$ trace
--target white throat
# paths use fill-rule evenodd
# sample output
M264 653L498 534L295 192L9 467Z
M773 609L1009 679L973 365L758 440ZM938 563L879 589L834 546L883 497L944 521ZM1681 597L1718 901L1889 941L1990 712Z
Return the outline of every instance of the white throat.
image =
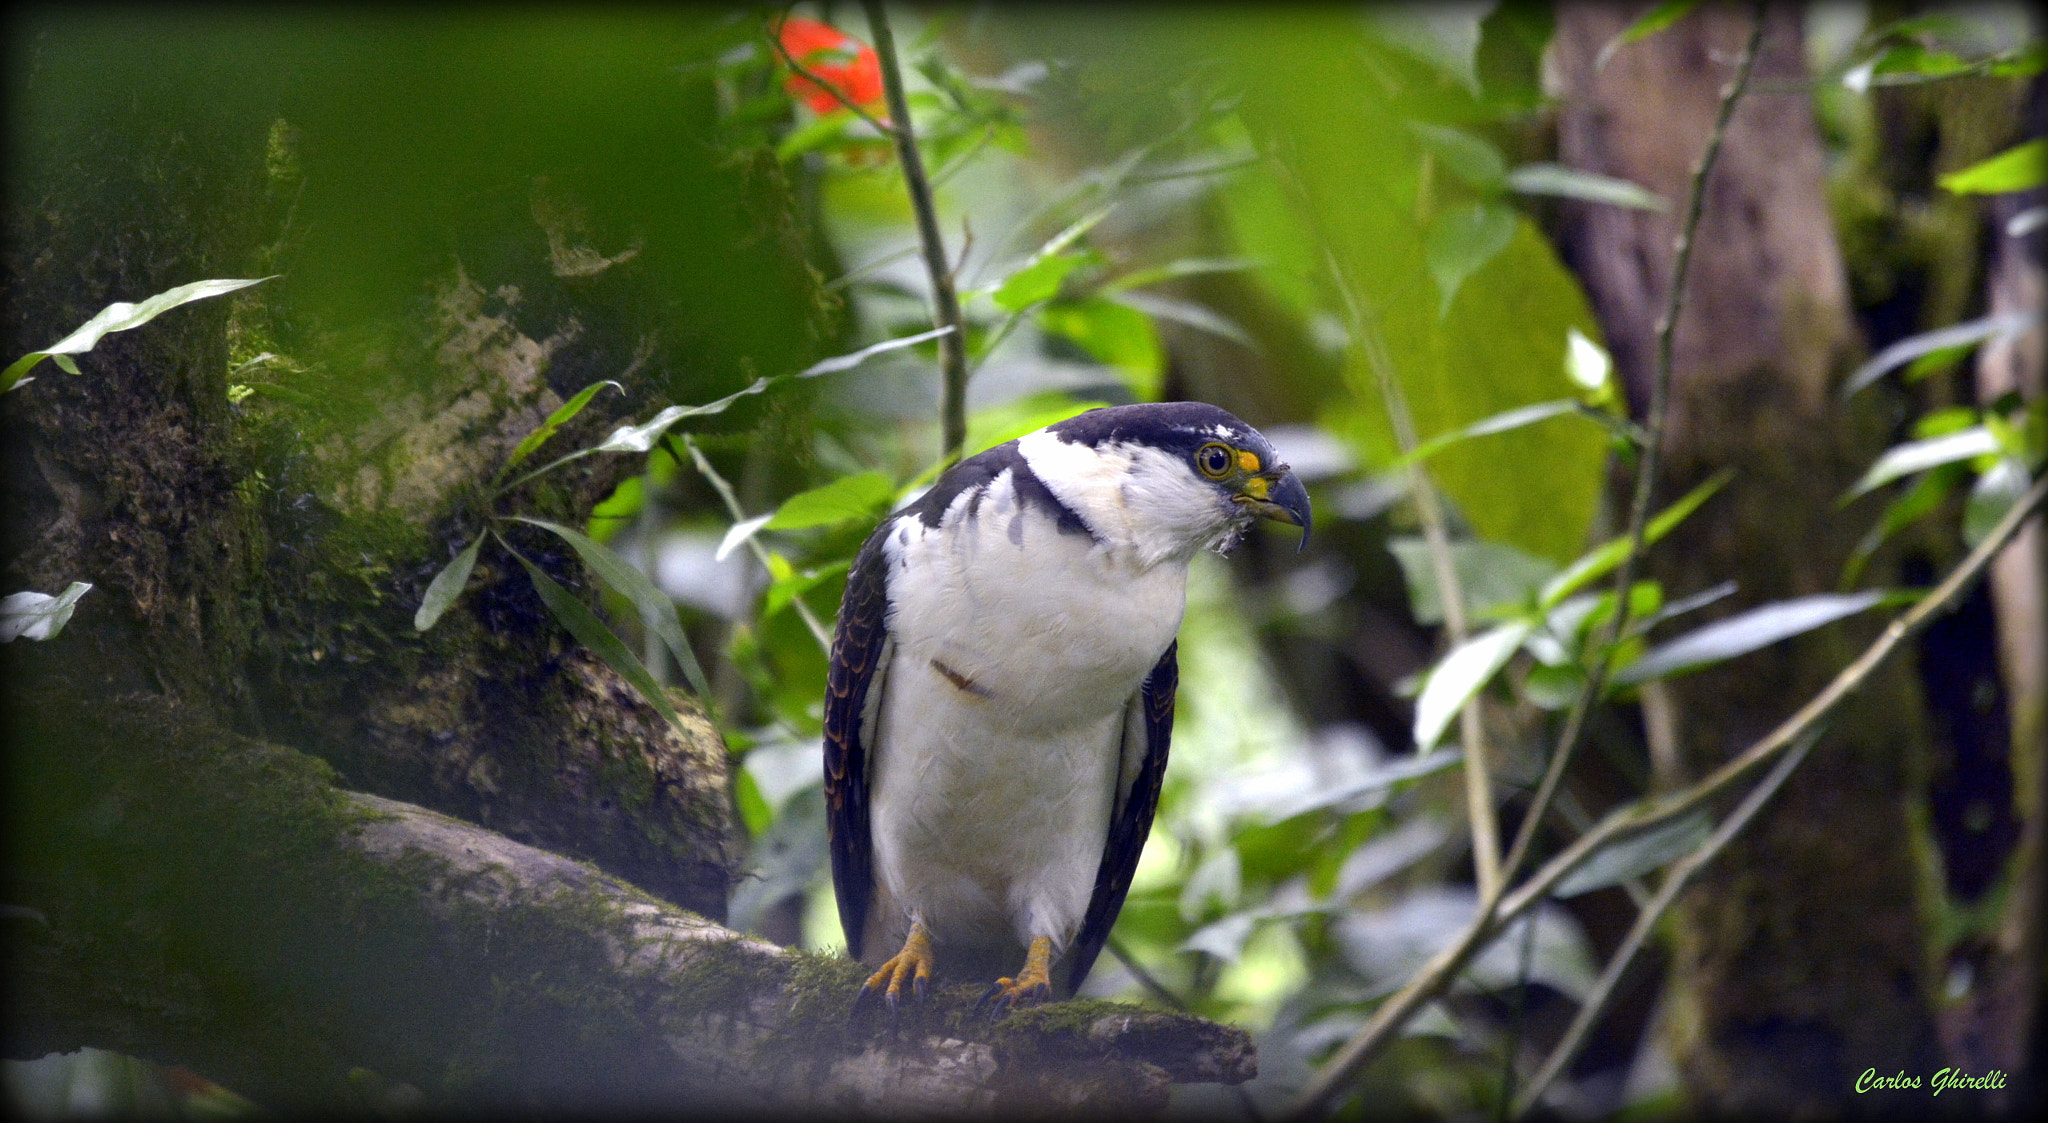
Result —
M1185 566L1198 551L1231 541L1246 520L1240 511L1179 458L1149 445L1117 442L1098 447L1066 441L1046 430L1019 439L1018 450L1048 490L1081 518L1109 552L1144 570L1170 560Z

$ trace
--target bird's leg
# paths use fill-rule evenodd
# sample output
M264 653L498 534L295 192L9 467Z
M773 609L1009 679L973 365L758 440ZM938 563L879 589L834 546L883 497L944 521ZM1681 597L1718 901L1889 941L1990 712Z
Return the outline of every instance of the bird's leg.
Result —
M1052 996L1051 973L1052 943L1049 937L1039 936L1032 940L1023 966L1014 978L1007 977L997 980L977 1003L977 1008L985 1004L989 1005L991 1016L1000 1016L1014 1006L1028 1005L1049 1000Z
M853 1013L856 1017L862 1008L879 993L883 995L893 1021L899 1011L901 996L905 984L909 983L913 999L923 1003L928 997L935 959L928 934L921 923L913 922L902 949L866 980L855 999Z

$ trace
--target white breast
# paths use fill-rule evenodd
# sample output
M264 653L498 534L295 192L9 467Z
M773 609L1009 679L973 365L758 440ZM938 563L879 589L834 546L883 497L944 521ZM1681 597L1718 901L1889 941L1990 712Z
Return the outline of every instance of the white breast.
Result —
M1114 797L1126 706L1177 633L1185 605L1186 558L1154 561L1076 533L1062 533L1051 515L1019 503L1006 473L979 495L963 493L933 529L911 516L900 518L886 541L893 648L881 710L871 737L871 805L878 894L874 935L891 949L911 919L921 920L941 943L992 944L1048 935L1062 948L1080 928L1101 858Z

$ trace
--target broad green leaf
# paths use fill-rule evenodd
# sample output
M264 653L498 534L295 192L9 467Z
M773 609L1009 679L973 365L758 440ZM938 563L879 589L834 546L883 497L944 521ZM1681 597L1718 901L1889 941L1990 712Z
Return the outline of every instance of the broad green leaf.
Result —
M666 693L631 650L585 605L530 561L506 546L528 574L536 591L555 617L576 638L631 684L672 725L681 728L682 721Z
M992 298L999 307L1008 312L1018 312L1054 297L1066 277L1087 260L1087 255L1080 253L1057 253L1041 258L1036 258L1009 275L993 293Z
M759 619L766 620L787 607L796 599L832 577L849 569L852 559L845 560L806 571L777 572L776 567L770 566L774 578L765 595Z
M1489 191L1499 188L1507 172L1505 161L1496 147L1484 139L1459 129L1411 120L1408 127L1438 159L1444 168L1459 179L1474 187Z
M1523 194L1562 197L1635 209L1661 212L1669 209L1669 203L1661 196L1631 181L1576 169L1553 163L1533 163L1518 166L1506 173L1505 184L1509 190Z
M1854 594L1819 594L1771 603L1710 624L1649 650L1642 658L1618 671L1613 680L1616 686L1627 686L1694 670L1726 661L1866 610L1884 600L1883 592L1868 591Z
M1503 251L1515 233L1516 217L1513 211L1494 203L1474 203L1445 212L1432 224L1427 237L1427 262L1440 294L1439 317L1447 316L1459 288L1467 278Z
M1446 655L1429 674L1416 706L1413 733L1418 752L1427 753L1434 747L1454 717L1507 662L1532 630L1532 622L1521 620L1511 622L1469 639Z
M1399 470L1421 461L1455 444L1476 437L1506 432L1560 415L1578 412L1577 401L1566 399L1530 404L1487 417L1453 432L1438 435L1422 443L1390 464L1388 470Z
M1539 604L1545 613L1557 606L1564 598L1620 565L1629 552L1630 544L1626 537L1617 537L1583 556L1546 585L1540 593ZM1651 546L1692 513L1732 478L1733 471L1725 468L1649 520L1644 529L1644 547Z
M143 325L164 312L190 302L222 295L273 279L274 276L252 279L215 279L192 282L152 296L139 303L117 302L109 305L76 330L48 348L24 356L0 373L0 393L14 388L26 373L45 357L57 356L59 365L72 374L78 373L78 368L67 356L89 352L107 333L129 330Z
M0 642L11 642L18 637L39 641L50 639L59 633L71 618L77 601L94 586L89 583L73 581L57 596L30 591L12 594L0 601Z
M543 424L523 439L497 474L501 477L519 464L549 439L565 424L579 414L602 388L609 386L623 393L625 388L617 381L601 380L587 385L550 415Z
M698 406L669 406L643 424L622 426L590 451L597 452L645 452L676 422L686 418L720 413L741 398L762 392L775 380L762 376L745 388L714 402Z
M726 534L714 554L714 561L722 562L736 549L745 543L773 517L773 513L745 519L733 525Z
M1944 189L1960 194L1998 194L2028 190L2048 182L2048 140L2033 139L1963 169L1941 176L1939 182Z
M1619 884L1664 866L1697 848L1707 838L1711 824L1707 813L1699 811L1618 839L1601 848L1556 884L1552 895L1564 900L1597 889Z
M1973 459L1979 456L1998 453L2001 449L1997 438L1989 428L1980 425L1960 432L1898 445L1886 451L1845 495L1845 500L1854 498L1902 477L1944 464Z
M484 538L481 534L438 572L427 587L415 615L414 623L416 631L423 632L430 629L454 602L468 582Z
M1037 317L1041 329L1072 341L1105 366L1113 367L1138 401L1155 400L1160 392L1166 357L1151 318L1137 306L1127 306L1122 297L1116 300L1099 296L1077 301L1061 301L1041 308ZM1128 294L1141 302L1147 299L1143 294Z
M1969 472L1962 464L1938 467L1923 474L1907 489L1890 502L1876 524L1859 540L1844 566L1841 584L1845 588L1858 582L1869 559L1890 536L1937 510Z
M2042 318L2038 310L2012 312L1989 316L1908 337L1891 344L1861 366L1845 381L1842 392L1844 397L1855 393L1890 371L1925 355L1960 347L1975 345L1991 339L2017 336L2037 326Z
M549 531L570 545L594 574L609 587L633 603L643 621L663 641L699 697L708 700L711 696L709 683L680 624L673 599L659 589L646 574L603 544L571 528L540 519L512 516L513 520Z
M1536 588L1557 572L1557 565L1504 544L1463 538L1449 544L1452 563L1470 616L1482 616L1493 611L1516 608L1530 600ZM1387 545L1401 567L1408 592L1411 614L1417 623L1431 627L1444 621L1444 608L1427 542L1422 536L1404 536L1387 539Z
M1697 7L1700 0L1665 0L1642 16L1602 47L1595 58L1595 72L1602 70L1614 53L1622 47L1642 40L1668 27Z
M1970 493L1964 512L1963 535L1966 545L1973 548L1990 532L2012 507L2022 499L2033 482L2025 463L2013 456L2004 456L1978 478Z
M907 348L951 334L955 329L949 325L912 335L892 339L877 343L852 353L822 360L798 373L798 378L808 378L852 368L877 355Z
M888 477L878 472L861 472L797 494L784 502L763 525L763 529L788 530L830 525L871 514L894 496L896 488Z
M758 783L748 770L742 768L734 778L734 802L750 838L759 838L771 827L774 817L773 810L768 806L760 790Z
M811 152L830 147L846 138L850 128L858 122L858 118L849 110L842 106L818 117L788 133L776 147L777 159L786 162Z

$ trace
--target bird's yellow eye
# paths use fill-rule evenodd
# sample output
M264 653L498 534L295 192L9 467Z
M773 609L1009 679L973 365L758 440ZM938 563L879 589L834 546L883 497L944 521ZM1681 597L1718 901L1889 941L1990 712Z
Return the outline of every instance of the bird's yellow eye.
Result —
M1211 442L1200 447L1195 454L1196 467L1207 477L1217 479L1228 475L1234 460L1231 450L1223 444Z

